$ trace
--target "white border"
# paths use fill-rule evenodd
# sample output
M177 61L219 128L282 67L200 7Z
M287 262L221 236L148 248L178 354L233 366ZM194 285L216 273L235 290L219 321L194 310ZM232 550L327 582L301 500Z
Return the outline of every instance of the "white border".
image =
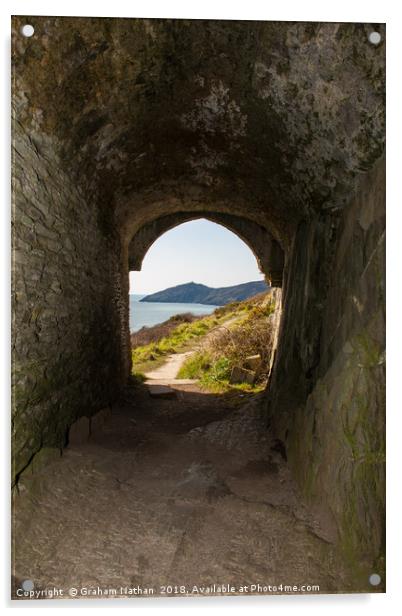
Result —
M9 398L10 344L9 273L10 269L9 240L10 167L9 158L10 144L9 63L10 15L49 15L180 18L280 20L295 21L353 21L371 23L387 23L387 276L387 321L388 365L387 388L387 537L387 595L346 595L188 599L148 599L134 602L97 600L84 602L76 600L68 603L56 601L26 602L13 602L12 608L18 611L63 608L76 612L90 608L113 610L126 607L136 611L160 611L205 610L216 612L226 608L235 613L248 609L267 614L277 610L284 614L296 612L302 615L326 611L347 614L361 613L378 615L379 611L389 608L399 600L398 591L402 580L401 553L401 514L402 508L399 471L402 467L398 454L401 449L402 411L398 402L402 368L401 355L402 344L400 324L402 317L401 289L402 285L402 204L399 196L401 192L402 84L401 57L402 23L398 0L338 0L330 2L308 0L272 2L257 0L248 0L237 4L229 0L204 0L199 3L174 0L140 2L116 0L106 3L84 0L71 0L60 2L35 0L10 2L6 0L1 6L2 54L3 78L1 92L2 163L0 169L3 190L1 236L1 291L0 306L3 329L0 373L3 397L2 411L3 427L2 434L3 486L6 497L1 511L5 546L9 546L8 478L9 474ZM10 608L9 593L9 558L3 549L1 563L2 600L4 607Z
M385 22L386 18L394 9L392 2L380 2L357 0L339 0L335 3L327 3L308 0L301 2L290 0L270 4L255 0L235 4L229 0L204 0L197 4L181 0L170 0L166 3L162 0L151 0L139 2L123 0L114 0L110 3L87 0L71 0L62 4L43 0L16 0L8 3L13 14L32 15L46 15L144 17L208 19L282 20L295 21L350 21L372 23Z

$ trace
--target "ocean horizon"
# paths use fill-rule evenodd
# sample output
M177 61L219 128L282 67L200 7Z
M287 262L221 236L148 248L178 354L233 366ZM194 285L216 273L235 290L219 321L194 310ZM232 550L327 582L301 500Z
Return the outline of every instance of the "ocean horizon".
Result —
M143 302L139 301L146 296L146 294L129 294L130 317L129 321L130 333L138 332L143 326L151 327L165 321L176 314L181 314L189 312L197 316L207 315L211 313L220 306L190 303Z

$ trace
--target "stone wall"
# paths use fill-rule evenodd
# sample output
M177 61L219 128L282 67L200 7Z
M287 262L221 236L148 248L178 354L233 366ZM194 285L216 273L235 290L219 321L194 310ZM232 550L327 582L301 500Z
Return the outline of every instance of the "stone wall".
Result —
M293 249L293 255L286 288L286 310L282 324L281 338L268 406L268 415L278 434L285 442L289 461L307 498L313 503L329 533L338 538L343 552L363 588L370 573L383 571L385 510L385 383L384 372L385 316L384 312L385 256L384 234L385 224L385 182L383 161L379 161L371 172L363 176L347 208L338 223L331 217L300 226Z
M61 447L65 443L67 427L80 415L90 415L106 405L115 394L119 384L126 375L121 368L120 312L122 308L118 262L118 244L111 229L109 235L103 229L96 209L63 169L63 163L49 139L26 135L20 129L18 122L14 122L13 155L13 254L12 259L13 343L13 474L17 476L38 450L43 446Z

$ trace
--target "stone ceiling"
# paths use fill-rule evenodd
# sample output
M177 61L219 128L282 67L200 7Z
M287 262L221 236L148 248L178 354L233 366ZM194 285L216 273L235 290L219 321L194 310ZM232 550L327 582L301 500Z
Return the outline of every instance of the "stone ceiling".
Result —
M14 19L13 57L17 114L38 148L45 139L51 139L63 166L72 174L77 184L103 208L111 209L113 219L130 238L142 224L166 214L185 209L227 211L267 225L280 242L287 244L299 219L322 210L337 210L349 200L357 174L369 168L382 153L384 128L384 43L374 46L368 40L370 25L352 24L196 20L28 17ZM21 36L18 28L27 21L35 26L35 35L28 40ZM384 36L384 26L375 26Z

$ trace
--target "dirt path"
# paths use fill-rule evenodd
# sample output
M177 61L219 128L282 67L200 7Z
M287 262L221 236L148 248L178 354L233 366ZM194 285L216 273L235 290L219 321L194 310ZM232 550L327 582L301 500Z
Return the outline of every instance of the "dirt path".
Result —
M37 588L114 588L118 594L126 596L122 587L152 589L155 595L163 594L165 585L181 587L173 596L193 593L193 585L206 586L232 583L238 591L240 585L314 584L320 586L320 592L347 591L346 576L337 560L333 545L303 504L279 450L264 426L258 396L240 406L228 397L202 393L193 386L178 386L176 400L152 400L145 388L128 395L126 402L114 408L106 424L85 443L66 448L62 457L33 478L22 481L16 496L14 521L16 581L32 580Z
M145 372L146 384L151 385L175 386L180 385L189 385L194 384L198 381L190 379L177 379L176 377L181 367L188 357L198 350L212 341L219 333L223 328L227 329L237 321L239 320L239 317L233 317L222 324L214 328L201 338L194 341L194 346L191 350L181 353L172 354L168 356L164 364L152 371Z
M176 376L182 365L185 361L194 351L187 351L189 352L174 354L170 355L165 363L157 369L145 373L147 384L170 385L182 385L195 383L195 381L188 379L177 379Z

